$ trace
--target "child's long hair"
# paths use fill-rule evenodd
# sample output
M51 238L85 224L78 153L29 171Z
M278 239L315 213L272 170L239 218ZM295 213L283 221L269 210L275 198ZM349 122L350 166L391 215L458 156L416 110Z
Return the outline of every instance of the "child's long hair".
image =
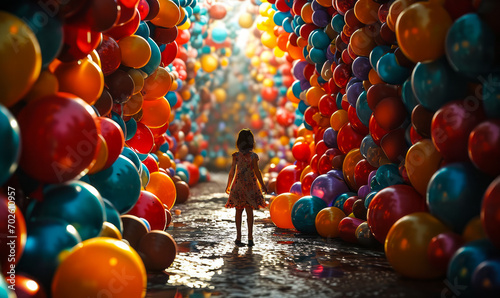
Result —
M255 145L254 136L250 129L243 129L239 131L238 136L236 143L236 147L237 147L239 151L246 151L253 150Z

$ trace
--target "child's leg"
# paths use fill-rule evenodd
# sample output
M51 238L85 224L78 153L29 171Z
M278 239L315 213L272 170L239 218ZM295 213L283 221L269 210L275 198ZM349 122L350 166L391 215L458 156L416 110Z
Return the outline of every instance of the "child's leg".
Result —
M254 223L253 209L250 207L245 207L246 212L247 216L248 234L248 238L249 240L253 240L253 221Z
M243 209L241 208L236 208L235 219L237 233L236 240L241 240L242 234L241 227L242 221L242 217Z

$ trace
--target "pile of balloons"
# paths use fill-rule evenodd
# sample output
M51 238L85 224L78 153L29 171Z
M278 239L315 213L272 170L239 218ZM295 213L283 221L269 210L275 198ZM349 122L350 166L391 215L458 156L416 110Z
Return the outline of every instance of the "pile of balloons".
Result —
M197 52L189 53L186 44L190 41L192 24L200 15L202 10L197 0L101 0L50 2L23 0L0 4L0 31L2 35L0 66L5 74L0 81L4 95L0 101L0 135L6 140L0 151L0 216L5 222L0 229L0 267L8 283L1 282L0 292L8 294L9 285L16 284L16 293L21 296L45 293L54 297L104 296L139 297L145 295L146 271L162 271L171 265L177 253L175 240L165 231L172 221L170 211L175 203L183 203L189 198L189 187L210 178L203 164L203 152L208 143L188 112L196 103L190 102L197 72ZM114 284L124 271L126 275L118 288ZM7 245L14 238L13 246Z
M389 261L396 271L405 276L422 279L446 276L451 283L463 285L469 294L490 295L500 290L500 235L499 231L500 187L500 104L498 41L500 37L500 26L492 11L500 7L496 1L400 0L267 0L259 6L262 43L279 55L283 51L294 59L291 71L295 80L286 92L286 96L300 114L302 122L291 138L289 148L295 160L294 164L286 165L273 181L277 195L270 207L272 221L280 228L294 228L305 233L318 233L324 237L340 237L346 241L370 245L382 243Z

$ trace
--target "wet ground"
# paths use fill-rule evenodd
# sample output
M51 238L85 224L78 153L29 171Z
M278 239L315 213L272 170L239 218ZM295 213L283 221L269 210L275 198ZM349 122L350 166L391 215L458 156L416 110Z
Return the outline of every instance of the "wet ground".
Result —
M191 195L186 204L176 204L173 209L181 210L179 215L173 214L173 224L167 229L177 242L178 254L174 263L162 274L149 274L148 279L148 290L147 297L440 297L442 292L447 293L446 285L442 280L432 281L416 281L403 278L394 271L386 260L382 246L370 249L346 243L339 239L325 239L319 236L307 236L295 231L276 228L270 219L269 209L255 211L254 247L238 247L234 245L235 234L234 209L223 208L228 196L224 192L228 174L212 174L211 182L201 183L191 189ZM243 242L246 242L246 216L244 212L243 219Z

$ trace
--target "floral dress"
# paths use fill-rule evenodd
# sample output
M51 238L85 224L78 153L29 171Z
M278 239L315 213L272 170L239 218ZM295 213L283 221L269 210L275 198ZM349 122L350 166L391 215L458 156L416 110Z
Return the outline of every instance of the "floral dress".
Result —
M233 159L236 163L235 176L230 189L229 198L225 206L227 208L241 208L250 207L254 209L262 208L267 206L266 202L262 194L259 184L252 167L254 159L259 160L258 154L251 151L246 152L239 152L233 153Z

